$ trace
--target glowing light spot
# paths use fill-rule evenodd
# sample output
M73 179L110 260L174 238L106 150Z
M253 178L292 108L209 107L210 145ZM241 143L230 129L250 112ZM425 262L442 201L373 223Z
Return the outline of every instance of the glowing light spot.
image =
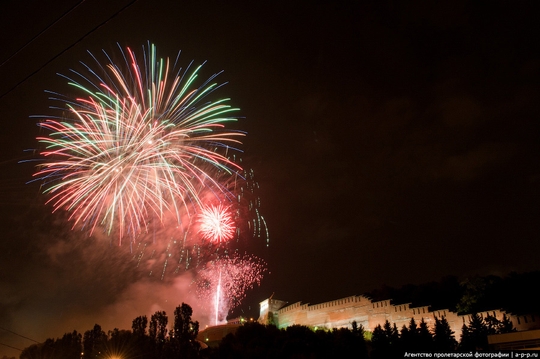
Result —
M224 242L233 238L236 228L233 220L228 208L218 205L220 206L213 206L205 207L199 217L200 228L199 231L204 239L206 239L212 242Z

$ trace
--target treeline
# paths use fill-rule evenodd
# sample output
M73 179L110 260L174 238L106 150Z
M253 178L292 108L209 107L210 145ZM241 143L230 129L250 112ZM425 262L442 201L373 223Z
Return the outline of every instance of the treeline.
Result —
M208 348L196 340L200 324L191 320L192 308L183 302L174 312L174 323L171 330L168 329L168 318L165 312L159 311L152 315L149 322L146 316L136 317L132 323L132 330L124 330L114 329L106 334L98 324L83 334L74 331L56 339L47 339L44 343L31 345L22 352L20 359L72 359L89 358L112 359L127 359L146 358L151 359L196 358L209 359L308 358L313 359L354 357L369 359L403 357L403 352L417 352L469 350L488 350L487 335L514 331L512 323L506 316L500 321L493 317L482 318L478 315L473 315L469 324L463 326L459 343L445 318L435 318L435 325L431 330L423 320L418 324L414 319L400 328L388 321L376 327L372 333L367 331L355 322L351 323L351 328L343 328L330 330L314 329L305 326L295 325L281 330L273 325L263 325L256 322L249 322L239 327L234 334L229 334L223 338L217 347Z
M216 348L205 348L195 339L198 333L198 323L190 320L191 308L183 303L175 312L175 322L172 330L167 334L167 318L164 312L157 312L151 319L148 328L146 316L133 319L132 330L121 330L115 329L106 334L97 323L93 329L87 331L82 335L76 331L69 333L58 339L48 339L43 343L33 345L23 350L20 359L72 359L89 358L112 359L143 359L202 358L206 359L231 358L328 358L345 357L368 358L368 349L363 328L353 323L353 329L336 329L332 331L314 330L304 326L292 326L282 330L270 325L263 325L256 322L250 322L238 328L236 333L227 335Z
M218 347L208 350L208 358L217 359L234 359L241 358L246 359L311 358L368 358L369 345L365 338L365 332L363 327L352 323L352 329L345 328L335 329L331 331L320 330L313 330L306 326L294 325L281 330L272 325L263 325L256 322L249 322L237 329L236 333L227 335L220 343Z
M352 323L352 329L312 330L308 327L295 325L279 331L275 326L249 323L239 328L235 334L230 334L223 339L217 348L212 351L208 358L225 359L242 358L246 359L257 358L275 359L280 358L310 358L314 359L335 358L362 358L366 359L403 358L405 352L443 352L488 350L487 336L515 331L511 322L506 316L500 321L493 317L482 318L478 315L473 315L470 324L463 326L459 343L445 318L435 318L434 327L430 329L423 320L419 324L413 319L399 329L395 323L387 321L382 326L378 325L372 333L365 331L363 327Z
M487 335L510 333L516 330L509 318L505 316L500 320L490 316L483 318L477 314L473 314L468 325L463 324L459 343L456 338L456 334L451 329L445 317L435 319L434 329L430 330L424 320L417 324L413 317L407 326L403 325L399 330L395 323L391 324L387 319L383 326L379 325L373 330L371 341L370 359L398 357L402 358L404 352L443 352L489 350Z
M538 312L538 296L536 289L540 284L540 271L524 273L511 273L507 276L503 277L493 275L485 276L476 276L463 279L453 276L444 277L440 281L416 285L410 284L397 288L385 286L365 294L374 301L392 299L394 304L410 303L414 306L422 306L429 305L432 310L446 309L463 314L482 312L487 310L500 309L517 314L530 314Z
M199 330L199 322L191 320L192 314L192 308L188 305L183 303L174 310L174 321L172 329L168 329L168 317L164 311L159 311L152 315L149 322L147 316L141 316L134 319L132 323L132 331L115 329L105 334L100 325L96 324L93 329L87 331L83 334L77 332L67 333L61 338L56 339L48 339L43 343L33 345L23 350L19 359L74 359L87 358L118 359L141 358L156 359L189 358L199 358L200 346L196 340Z

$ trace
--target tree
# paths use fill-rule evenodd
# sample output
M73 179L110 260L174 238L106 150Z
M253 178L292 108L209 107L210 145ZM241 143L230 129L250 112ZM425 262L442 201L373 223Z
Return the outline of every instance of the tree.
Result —
M383 328L384 328L385 335L387 336L388 340L390 346L394 346L394 347L398 344L399 340L399 333L397 327L395 323L394 322L393 327L388 320L386 320Z
M394 322L393 327L387 319L382 327L378 324L373 333L372 340L372 345L373 349L372 354L372 358L390 358L399 357L399 333L397 327Z
M97 324L95 324L93 329L85 332L83 338L83 350L85 358L97 357L100 353L103 348L107 340L107 337L104 331L102 331L101 326Z
M418 327L414 318L411 318L408 328L408 335L409 335L407 348L410 350L417 351L419 350L418 346L419 338L419 331Z
M264 325L257 322L248 322L238 328L234 334L230 333L224 338L219 345L217 357L222 358L276 358L283 357L283 351L290 349L285 345L287 335L287 331L278 329L273 325Z
M454 333L444 315L440 319L435 316L435 323L433 336L434 350L439 351L452 351L456 349L457 342L455 339Z
M149 345L154 353L154 358L162 358L164 354L165 347L167 343L167 332L168 318L165 311L156 311L151 317L149 325L148 336L150 341Z
M366 358L368 357L367 352L367 348L365 338L365 330L362 324L358 325L356 321L351 322L352 328L352 333L355 339L355 347L357 348L357 352L354 355L354 357L361 358Z
M183 303L174 310L174 325L170 340L171 348L174 352L181 353L182 357L188 358L196 356L200 347L196 340L199 330L199 325L198 321L192 321L191 319L193 312L192 308L187 304Z
M175 319L174 324L173 333L173 337L177 339L182 342L188 342L196 339L199 329L199 325L198 321L193 322L191 319L193 312L192 308L187 304L183 303L175 309L174 314Z
M433 346L433 336L430 331L427 324L422 317L419 327L418 332L418 350L428 351L432 350Z
M156 311L151 317L149 328L149 334L150 338L154 340L157 343L164 343L166 339L167 335L167 330L168 318L165 311Z
M367 352L365 349L365 344L363 338L356 333L346 328L342 328L336 329L334 328L331 333L331 337L333 340L325 345L321 346L316 345L315 348L317 349L312 357L319 355L319 357L351 358L367 358ZM323 348L328 348L327 356L320 355Z
M495 316L488 316L484 319L487 329L487 335L500 334L507 333L516 331L511 320L504 314L502 320L498 320Z
M146 335L146 331L148 320L146 316L140 316L136 318L135 318L132 323L132 331L135 336L144 336Z
M463 294L459 302L456 306L457 311L460 313L468 313L481 311L492 308L497 306L496 302L499 295L495 295L500 292L502 281L500 277L491 275L490 276L469 278L462 282Z
M373 349L376 350L385 348L389 346L389 341L385 333L380 324L379 324L374 328L371 341L372 343Z
M280 357L296 358L299 357L310 357L315 355L318 351L317 347L319 343L318 337L316 333L308 327L300 325L293 325L286 328L281 338L282 340L282 351Z
M488 349L488 345L487 336L489 334L488 327L482 317L476 313L471 315L471 319L468 326L464 324L462 328L462 337L460 347L465 350L484 350Z
M32 345L24 349L19 358L26 359L41 358L48 359L46 358L57 359L78 359L81 357L82 347L82 335L74 331L73 332L64 334L63 337L55 340L51 338L47 339L42 343Z
M506 333L515 332L516 331L516 327L515 329L512 322L504 313L502 321L500 321L499 328L499 333L502 334Z
M73 332L64 334L62 338L57 341L58 347L60 352L56 358L69 359L79 359L81 355L83 349L82 342L82 335L75 330Z
M411 350L409 348L411 341L411 335L410 335L408 327L404 324L401 329L400 334L401 351Z
M45 357L42 354L43 343L39 343L41 344L34 344L22 350L22 351L19 357L21 359L26 359L41 358Z
M414 318L410 319L408 327L404 325L401 330L400 335L401 351L427 351L431 349L433 340L431 334L427 325L422 317L419 327Z
M459 347L462 350L471 350L475 349L474 343L469 327L465 324L463 324L462 327L461 332L461 336L460 340Z

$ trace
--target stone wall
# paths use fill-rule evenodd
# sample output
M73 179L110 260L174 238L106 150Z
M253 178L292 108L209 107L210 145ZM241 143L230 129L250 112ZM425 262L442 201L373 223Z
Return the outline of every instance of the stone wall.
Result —
M460 335L462 326L470 322L471 315L460 315L448 310L439 310L431 311L429 306L417 307L411 307L409 303L392 305L391 300L373 301L364 296L351 296L341 299L312 305L299 302L288 305L283 301L270 298L260 303L260 313L259 322L266 324L270 323L269 318L279 328L284 328L293 325L302 325L317 328L331 329L336 328L352 328L352 322L356 321L358 325L362 325L366 330L373 331L377 325L383 326L386 320L395 325L400 329L403 325L407 326L413 317L417 324L423 319L431 329L435 326L435 317L440 318L445 317L458 339ZM478 313L482 317L493 316L501 321L505 313L512 323L517 330L540 329L540 318L536 318L534 315L518 316L497 309Z

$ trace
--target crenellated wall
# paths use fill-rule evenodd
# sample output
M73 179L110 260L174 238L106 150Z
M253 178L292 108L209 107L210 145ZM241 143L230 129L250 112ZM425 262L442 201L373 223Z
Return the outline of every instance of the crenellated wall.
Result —
M372 301L365 296L359 295L312 305L299 302L288 305L285 301L280 301L270 298L260 303L260 313L259 322L267 324L271 322L279 328L283 328L293 325L302 325L317 328L324 328L329 329L346 327L351 328L352 322L356 321L358 325L362 325L366 330L373 331L377 325L383 326L386 320L395 325L400 329L403 325L407 326L413 317L418 324L423 318L430 328L434 327L435 317L440 318L445 317L458 339L464 324L469 324L471 315L460 315L448 310L439 310L431 311L429 306L411 307L409 303L393 305L390 300ZM478 313L482 317L492 316L502 321L504 313L510 319L517 330L540 329L540 319L533 315L521 316L512 315L501 310L492 310Z

